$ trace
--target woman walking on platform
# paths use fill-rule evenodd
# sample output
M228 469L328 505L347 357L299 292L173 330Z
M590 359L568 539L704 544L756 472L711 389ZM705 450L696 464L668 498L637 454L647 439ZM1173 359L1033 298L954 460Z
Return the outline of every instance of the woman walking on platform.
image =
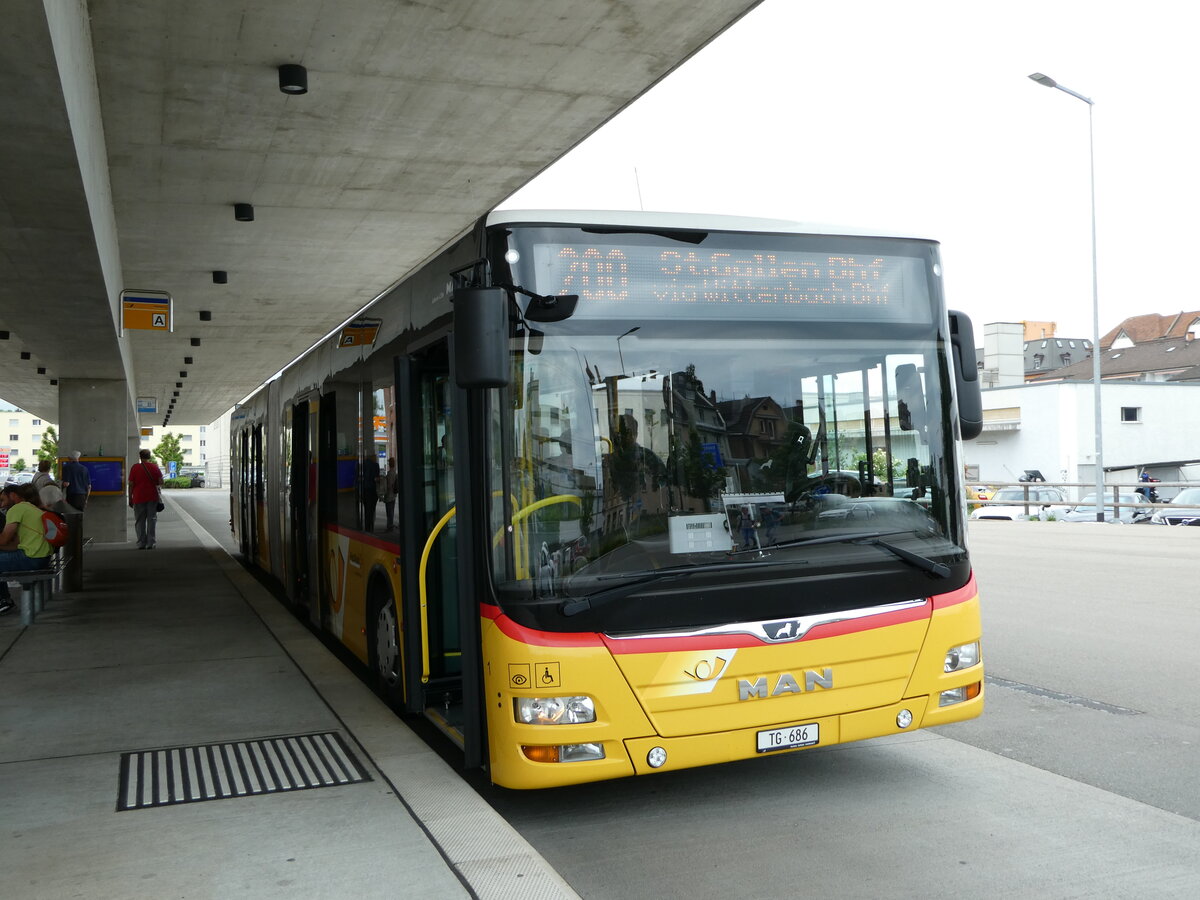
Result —
M135 513L135 524L138 549L154 549L156 544L155 534L157 513L162 507L160 486L163 481L162 471L151 460L150 450L142 449L139 453L139 462L131 468L129 477L130 507Z

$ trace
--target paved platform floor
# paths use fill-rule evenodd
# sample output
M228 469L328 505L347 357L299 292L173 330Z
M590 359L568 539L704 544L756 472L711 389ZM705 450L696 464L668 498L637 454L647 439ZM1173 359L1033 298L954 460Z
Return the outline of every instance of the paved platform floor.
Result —
M57 594L32 626L22 627L15 612L0 619L0 895L10 900L30 898L400 898L552 898L577 896L540 855L243 569L168 495L168 510L159 516L157 550L137 551L133 543L94 545L86 551L82 592ZM250 746L247 742L318 733L338 734L369 781L120 810L122 761L133 752L188 748L186 755L154 754L165 781L180 775L163 768L165 758L202 760L211 745ZM301 779L281 776L264 784L286 787ZM196 772L218 781L213 771L198 763ZM279 739L259 746L284 747Z

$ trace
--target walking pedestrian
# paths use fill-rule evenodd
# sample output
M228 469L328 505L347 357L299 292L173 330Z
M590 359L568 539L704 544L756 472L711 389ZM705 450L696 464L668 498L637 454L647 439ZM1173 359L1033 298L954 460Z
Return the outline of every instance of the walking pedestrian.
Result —
M162 509L161 495L162 473L158 466L151 461L151 452L143 448L139 453L139 462L132 467L129 476L129 505L135 514L135 526L138 549L156 549L156 513Z

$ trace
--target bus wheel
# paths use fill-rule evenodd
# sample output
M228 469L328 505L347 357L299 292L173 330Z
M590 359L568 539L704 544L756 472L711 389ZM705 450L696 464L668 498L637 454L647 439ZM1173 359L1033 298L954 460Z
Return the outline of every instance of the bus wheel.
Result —
M380 690L388 699L398 701L402 699L403 678L402 673L402 660L398 636L398 622L394 600L389 590L376 606L373 634L371 640L371 657L372 667Z

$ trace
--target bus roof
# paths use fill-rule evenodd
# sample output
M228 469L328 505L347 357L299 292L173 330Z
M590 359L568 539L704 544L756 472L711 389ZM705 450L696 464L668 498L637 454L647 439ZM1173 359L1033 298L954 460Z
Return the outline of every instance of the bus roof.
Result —
M743 232L785 233L934 240L920 235L899 233L890 230L796 222L784 220L736 216L648 211L590 210L545 210L499 209L487 214L486 226L510 224L532 224L625 227L641 229L686 229Z

